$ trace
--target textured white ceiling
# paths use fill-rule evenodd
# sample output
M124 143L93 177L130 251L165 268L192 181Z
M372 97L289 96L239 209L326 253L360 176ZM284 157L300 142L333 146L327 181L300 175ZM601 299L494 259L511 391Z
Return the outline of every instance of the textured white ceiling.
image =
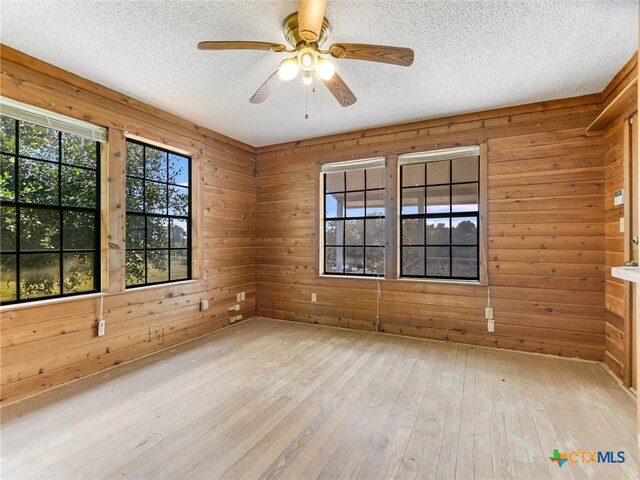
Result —
M253 106L247 100L278 65L284 54L245 51L217 52L196 50L196 44L203 40L251 40L283 42L282 20L296 9L296 1L217 0L77 1L43 0L1 1L0 36L2 43L209 128L255 146L260 146L322 135L512 105L599 92L637 49L638 0L366 0L330 0L326 15L333 28L327 44L341 41L407 46L415 50L415 64L408 68L357 61L337 60L338 71L359 99L356 105L342 109L321 83L308 97L309 120L305 120L306 91L300 78L284 85L263 104Z

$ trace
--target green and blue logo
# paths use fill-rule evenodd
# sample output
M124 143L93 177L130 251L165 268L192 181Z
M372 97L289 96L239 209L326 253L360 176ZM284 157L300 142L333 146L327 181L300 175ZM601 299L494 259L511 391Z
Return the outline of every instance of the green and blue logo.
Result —
M616 452L612 451L585 451L577 450L566 453L561 453L558 449L554 449L553 456L548 457L551 461L557 463L559 467L563 467L567 462L575 464L580 463L608 463L612 464L623 463L625 462L625 451L620 451Z

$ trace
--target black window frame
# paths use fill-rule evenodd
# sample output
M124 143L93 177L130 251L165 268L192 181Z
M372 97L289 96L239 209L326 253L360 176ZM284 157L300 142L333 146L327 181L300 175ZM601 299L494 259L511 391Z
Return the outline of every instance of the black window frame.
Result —
M348 169L336 172L322 172L323 178L322 222L323 232L323 256L322 269L323 275L361 277L384 277L385 273L384 268L386 244L384 239L386 235L386 205L383 207L384 215L367 215L367 200L368 192L385 192L386 198L386 185L375 188L367 188L367 170L381 168L385 173L387 168L383 165L378 166L363 166L364 174L364 188L355 190L347 190L347 173ZM327 244L327 223L333 221L341 221L346 222L350 220L363 220L363 245L346 245L346 228L343 228L342 243ZM361 247L363 250L363 265L362 272L346 272L346 249L349 247ZM340 217L332 217L328 218L326 215L326 202L327 196L332 194L343 194L345 197L344 216ZM367 244L367 238L366 234L367 228L367 220L373 220L380 219L384 220L383 235L383 240L382 244ZM363 193L363 205L362 209L364 215L360 216L346 216L346 197L347 193ZM367 273L367 248L381 249L383 257L383 270L379 273ZM327 271L327 248L342 248L342 272L332 271ZM327 192L327 185L326 176L333 173L343 173L344 190ZM352 170L359 169L355 166Z
M144 248L128 248L125 234L125 289L133 289L147 286L168 284L192 280L192 167L193 157L135 139L127 138L125 142L125 152L127 152L126 144L131 143L143 147L143 172L142 177L129 174L127 166L128 157L125 153L125 182L131 178L142 182L143 207L142 211L128 210L125 190L125 229L129 215L144 217ZM165 218L170 226L172 219L186 221L187 247L171 247L171 233L169 228L166 248L158 247L149 247L147 243L147 217ZM147 178L146 171L146 154L147 148L163 152L167 155L167 164L166 181ZM146 188L147 182L158 183L166 187L167 189L165 214L146 212ZM167 279L155 282L149 282L148 275L148 254L149 250L158 251L167 251ZM126 269L126 256L130 251L143 252L144 264L144 283L130 284L126 283L127 274ZM173 183L169 182L169 171L170 167L169 154L187 159L188 167L188 186ZM170 203L169 190L171 186L188 189L188 210L186 216L169 214ZM187 275L183 278L171 279L171 251L183 251L186 250L187 260Z
M0 156L14 158L14 195L13 200L7 200L0 198L0 207L15 208L16 232L15 250L0 250L0 256L4 257L15 256L16 284L16 300L2 301L2 305L12 305L52 299L73 297L101 292L101 187L101 146L99 141L95 141L95 168L65 162L63 154L63 134L75 135L55 128L41 125L28 121L16 119L10 116L2 115L2 117L13 120L15 128L15 144L13 152L4 151L0 145ZM59 257L59 294L21 298L21 255L48 255L56 253ZM21 161L33 161L46 163L57 166L57 204L50 204L22 201L19 197ZM20 244L21 234L21 213L23 209L28 209L57 212L59 224L59 247L55 249L30 250L22 249ZM96 180L95 193L95 207L83 207L63 205L63 188L62 175L63 167L69 167L94 172ZM57 132L57 161L20 154L20 123L26 123L49 129ZM64 293L64 258L65 254L82 254L91 252L94 256L93 267L93 289L78 292ZM78 212L94 214L94 248L90 249L74 248L64 248L64 216L66 212Z
M398 227L399 231L399 278L413 278L431 280L445 280L480 281L481 267L480 260L481 238L482 232L481 223L481 214L482 190L480 182L481 178L481 156L479 152L476 156L477 166L477 181L453 182L453 161L461 157L442 158L438 160L400 164L399 187L400 191L398 215L399 219ZM457 247L476 247L476 275L472 277L453 275L453 250ZM453 212L453 185L477 185L477 192L478 206L477 210L460 212ZM475 244L453 244L453 219L458 218L468 218L474 216L476 220L477 238ZM449 275L427 275L427 248L448 248L449 252ZM428 188L449 186L449 213L427 213ZM428 244L426 230L427 220L449 219L449 244ZM404 259L403 250L406 247L424 248L424 275L404 274ZM414 214L402 214L404 190L424 187L425 212ZM420 219L424 221L424 244L404 244L404 230L403 226L406 219ZM449 182L444 183L430 184L427 175L427 166L430 162L449 161ZM424 185L418 185L404 186L404 168L416 165L424 165Z

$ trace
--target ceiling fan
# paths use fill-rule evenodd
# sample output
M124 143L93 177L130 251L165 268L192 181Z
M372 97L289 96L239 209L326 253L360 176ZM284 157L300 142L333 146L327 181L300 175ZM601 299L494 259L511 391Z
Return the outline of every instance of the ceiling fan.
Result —
M355 103L357 98L336 71L335 63L327 56L339 59L363 60L410 67L414 59L414 51L408 48L385 46L368 44L342 43L333 44L326 50L320 48L329 34L329 21L324 17L327 0L298 0L298 10L286 18L283 25L285 37L292 48L277 43L246 41L204 41L197 44L200 50L260 50L278 53L294 53L296 55L283 60L276 71L261 86L250 99L250 103L262 103L283 82L290 81L297 77L299 71L303 70L303 82L308 85L312 84L314 75L318 76L341 105L345 108Z

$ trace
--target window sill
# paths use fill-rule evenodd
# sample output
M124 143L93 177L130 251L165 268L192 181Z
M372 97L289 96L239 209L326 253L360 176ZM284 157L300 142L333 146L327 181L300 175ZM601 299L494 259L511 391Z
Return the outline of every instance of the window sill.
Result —
M0 312L9 311L27 308L39 307L64 303L95 299L103 295L109 296L134 293L138 291L163 288L171 288L177 286L188 285L200 282L202 280L194 279L175 282L166 283L137 287L129 288L119 292L96 292L92 293L75 295L67 297L54 298L43 300L36 300L28 302L5 305L0 305Z
M396 279L388 279L383 276L378 277L351 275L340 275L320 274L315 278L330 279L350 279L367 280L380 281L397 282L420 283L427 283L457 285L482 286L486 286L486 283L478 280L469 280L451 279L452 280L441 279L401 277Z
M175 286L179 286L192 284L200 282L202 280L194 279L186 280L172 282L168 282L149 285L139 286L126 287L123 292L117 292L118 294L125 293L130 293L139 291L143 291L152 289L165 288L170 288Z
M7 305L0 305L0 312L5 311L45 306L64 303L81 301L90 299L99 298L104 294L99 292L83 294L66 297L52 298L50 299L29 301L22 303L18 303Z

